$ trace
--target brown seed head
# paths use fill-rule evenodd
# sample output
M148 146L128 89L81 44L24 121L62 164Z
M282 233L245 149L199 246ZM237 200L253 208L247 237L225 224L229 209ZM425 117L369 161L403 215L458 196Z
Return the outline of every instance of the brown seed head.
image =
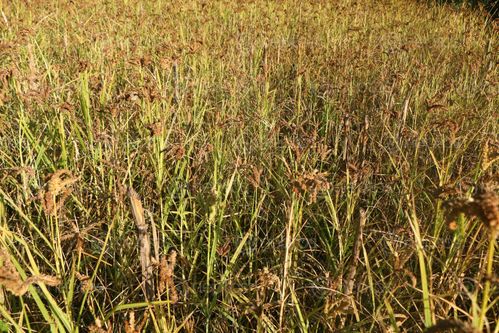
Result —
M491 232L499 233L499 197L495 192L484 185L480 185L477 190L475 195L471 198L468 199L464 198L457 198L451 199L445 202L444 205L449 212L447 216L447 221L451 229L456 227L455 220L458 215L462 213L470 217L479 217Z

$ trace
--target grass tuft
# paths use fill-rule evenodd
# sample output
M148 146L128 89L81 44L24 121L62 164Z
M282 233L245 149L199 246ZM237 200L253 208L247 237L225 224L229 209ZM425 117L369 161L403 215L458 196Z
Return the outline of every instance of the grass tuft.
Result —
M103 332L437 332L448 330L467 332L499 332L498 243L498 60L497 23L484 7L436 1L262 1L113 1L0 0L0 331Z

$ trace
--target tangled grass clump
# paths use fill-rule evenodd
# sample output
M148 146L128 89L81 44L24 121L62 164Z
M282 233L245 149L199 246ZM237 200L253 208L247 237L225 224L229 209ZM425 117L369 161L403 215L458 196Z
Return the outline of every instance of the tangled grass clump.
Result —
M498 54L497 24L478 7L441 5L434 1L260 1L113 1L13 0L0 3L0 319L0 331L107 332L437 332L447 330L467 332L497 332L499 326L498 245Z

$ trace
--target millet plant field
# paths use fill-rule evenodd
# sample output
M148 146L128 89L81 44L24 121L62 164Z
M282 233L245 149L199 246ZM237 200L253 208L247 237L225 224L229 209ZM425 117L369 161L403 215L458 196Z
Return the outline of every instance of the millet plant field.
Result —
M412 0L155 1L151 0L0 0L0 332L458 332L465 333L499 332L499 195L499 89L499 24L481 7Z

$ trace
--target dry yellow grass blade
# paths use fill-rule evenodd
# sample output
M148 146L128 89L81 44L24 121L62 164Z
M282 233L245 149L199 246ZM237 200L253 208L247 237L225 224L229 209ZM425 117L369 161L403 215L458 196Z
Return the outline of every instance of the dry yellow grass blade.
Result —
M152 296L152 284L153 268L151 264L150 241L148 230L148 225L146 224L143 206L139 196L134 189L130 186L128 193L133 214L138 231L139 249L143 284L145 288L145 292L148 296Z

